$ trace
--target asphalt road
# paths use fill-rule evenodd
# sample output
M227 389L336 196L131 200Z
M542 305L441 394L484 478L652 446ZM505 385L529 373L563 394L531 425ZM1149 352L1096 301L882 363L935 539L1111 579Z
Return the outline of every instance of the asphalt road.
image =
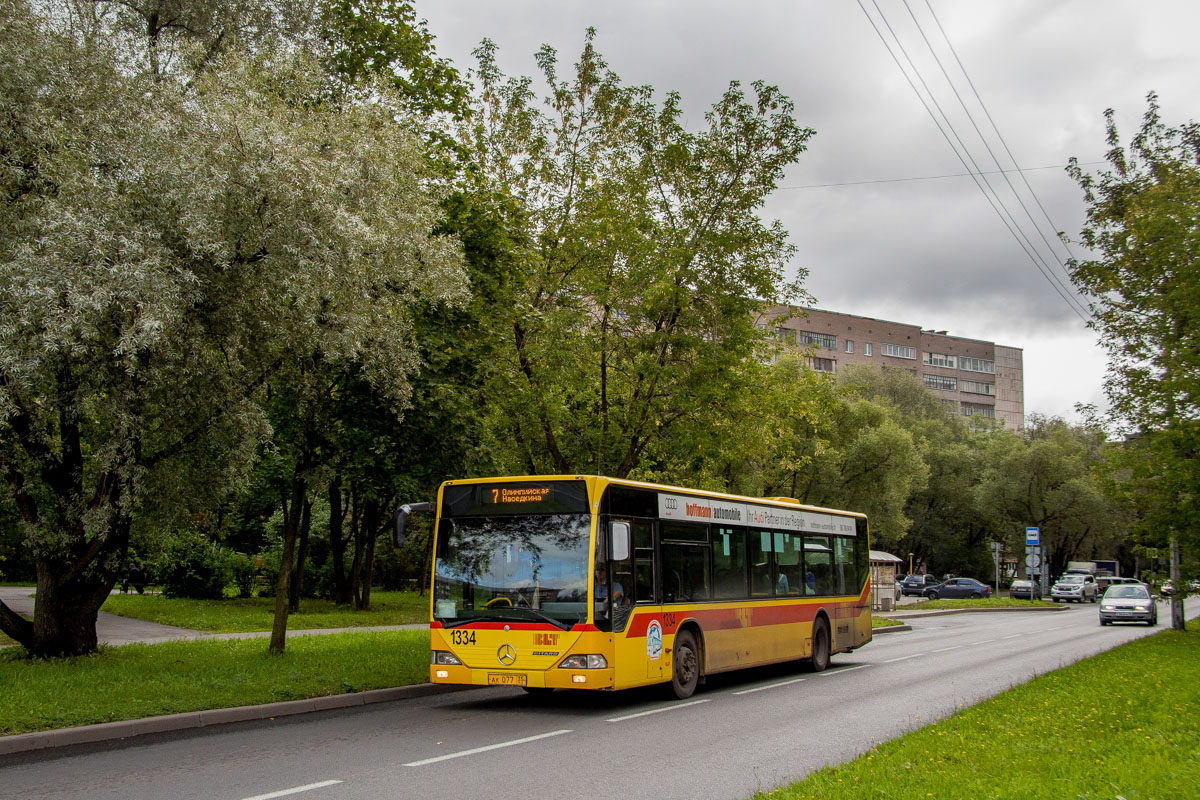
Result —
M374 706L49 754L0 762L0 798L169 798L341 800L375 798L513 798L619 797L623 800L741 798L795 779L825 764L849 760L877 743L924 725L1035 676L1157 630L1141 626L1099 627L1095 604L1060 612L974 613L914 620L912 631L881 636L856 653L835 656L833 669L819 674L803 673L793 665L713 677L689 702L668 701L660 690L608 694L561 692L535 699L514 688L480 689Z

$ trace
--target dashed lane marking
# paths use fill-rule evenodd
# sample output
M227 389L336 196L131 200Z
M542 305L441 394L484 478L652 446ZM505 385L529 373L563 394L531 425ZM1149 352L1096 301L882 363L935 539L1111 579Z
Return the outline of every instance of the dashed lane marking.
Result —
M244 800L271 800L275 798L283 797L343 783L339 780L327 780L324 781L263 794L257 795L252 797L244 798Z
M684 703L677 703L645 711L608 719L607 722L618 722L659 713L686 708L711 701L711 699L702 699Z
M407 763L402 766L417 767L448 760L477 754L494 750L518 745L565 734L571 733L573 730L559 730L546 733L457 752Z

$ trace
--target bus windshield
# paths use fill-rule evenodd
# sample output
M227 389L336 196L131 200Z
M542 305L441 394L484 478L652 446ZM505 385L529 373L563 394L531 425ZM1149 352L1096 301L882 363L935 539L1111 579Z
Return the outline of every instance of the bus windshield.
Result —
M446 626L482 621L547 622L564 629L586 620L590 516L586 514L549 514L541 515L442 519L437 533L434 592L434 619Z

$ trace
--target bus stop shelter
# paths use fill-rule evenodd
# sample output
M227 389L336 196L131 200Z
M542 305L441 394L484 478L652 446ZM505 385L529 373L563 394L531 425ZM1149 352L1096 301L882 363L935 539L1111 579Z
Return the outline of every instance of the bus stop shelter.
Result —
M899 592L896 579L898 566L903 563L902 559L894 555L882 551L870 550L869 555L870 561L872 608L877 611L891 611L895 605Z

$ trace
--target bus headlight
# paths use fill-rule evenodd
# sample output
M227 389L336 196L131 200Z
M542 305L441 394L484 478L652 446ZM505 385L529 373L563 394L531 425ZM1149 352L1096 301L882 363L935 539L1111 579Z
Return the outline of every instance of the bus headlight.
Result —
M603 655L597 654L588 654L586 655L573 655L568 657L561 662L559 667L566 669L604 669L608 667L607 661Z
M431 652L431 664L436 665L461 665L462 662L452 653L448 651L441 651L435 650Z

